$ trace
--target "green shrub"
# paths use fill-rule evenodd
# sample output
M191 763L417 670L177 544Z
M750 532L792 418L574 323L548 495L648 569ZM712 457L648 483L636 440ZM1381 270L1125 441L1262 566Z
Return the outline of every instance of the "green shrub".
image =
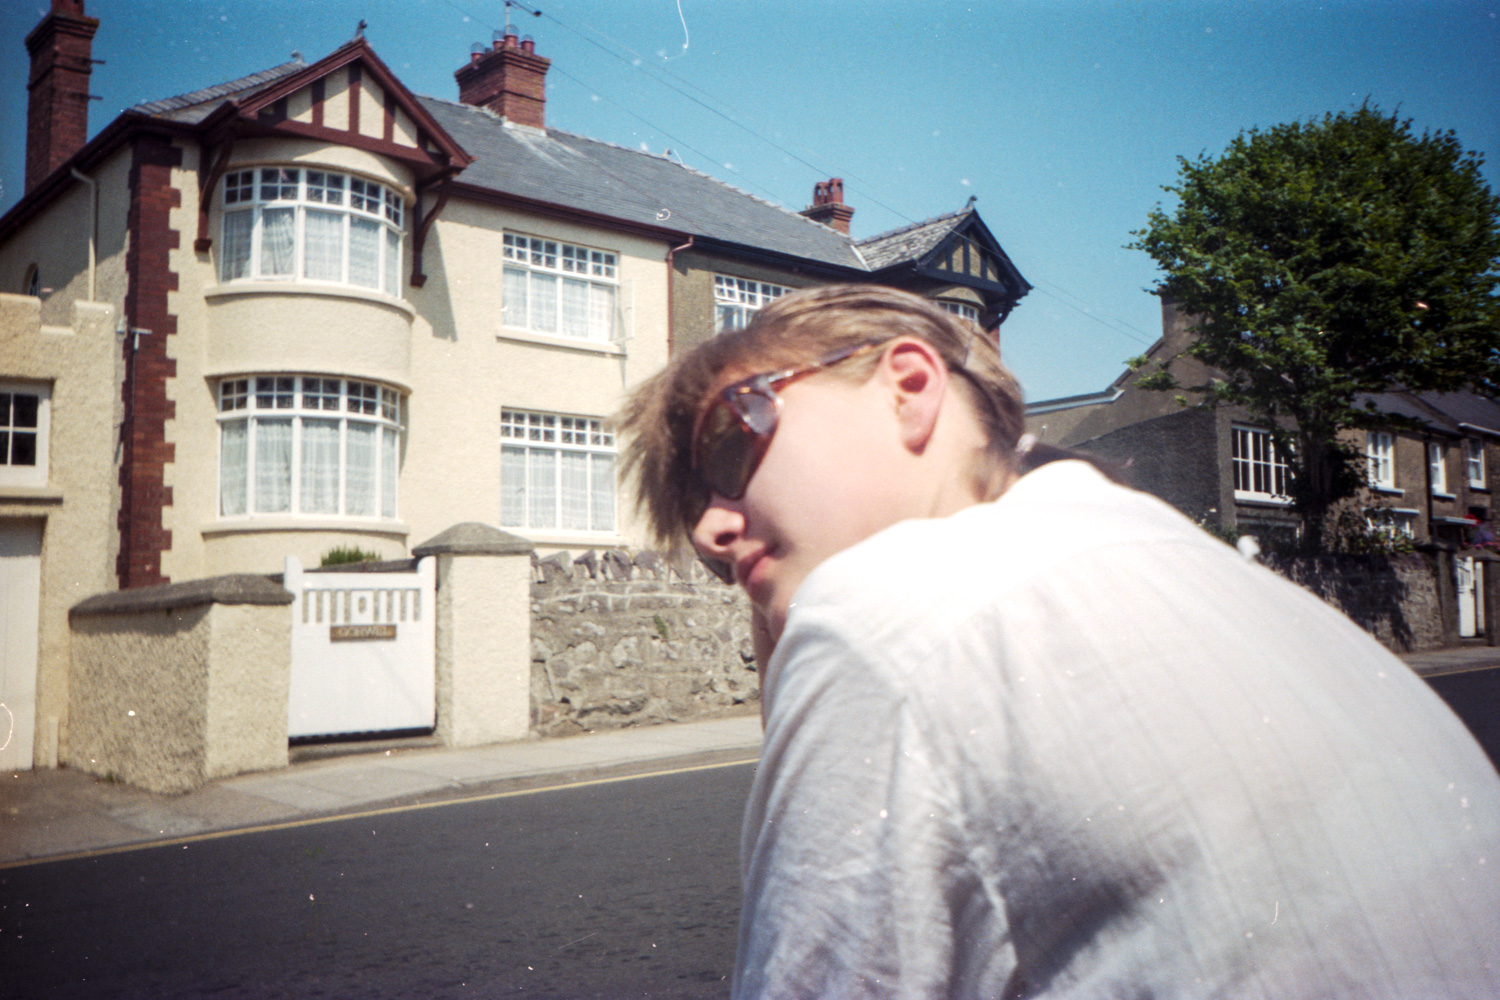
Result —
M379 554L353 546L340 545L330 549L321 556L320 566L324 567L369 562L377 562L382 560Z

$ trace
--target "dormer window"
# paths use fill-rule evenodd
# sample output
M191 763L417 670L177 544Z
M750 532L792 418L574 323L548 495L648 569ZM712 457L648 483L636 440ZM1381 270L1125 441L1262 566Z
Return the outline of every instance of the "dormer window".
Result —
M336 172L288 167L260 167L227 173L223 183L223 210L219 281L254 280L341 284L378 290L398 296L405 203L398 192L384 184Z

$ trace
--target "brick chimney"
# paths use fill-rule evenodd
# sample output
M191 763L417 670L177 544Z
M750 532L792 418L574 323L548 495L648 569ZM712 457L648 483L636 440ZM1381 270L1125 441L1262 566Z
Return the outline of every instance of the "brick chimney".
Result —
M85 15L83 0L52 0L51 11L24 40L31 58L27 128L25 188L29 191L84 146L87 139L92 40L100 21Z
M855 210L843 203L843 183L841 178L831 178L830 180L819 182L815 185L813 205L799 213L813 220L827 225L845 235L850 233L850 221Z
M469 64L455 72L461 102L487 108L508 121L538 128L545 128L545 77L551 61L536 55L532 38L519 39L513 28L508 26L487 52L477 43Z

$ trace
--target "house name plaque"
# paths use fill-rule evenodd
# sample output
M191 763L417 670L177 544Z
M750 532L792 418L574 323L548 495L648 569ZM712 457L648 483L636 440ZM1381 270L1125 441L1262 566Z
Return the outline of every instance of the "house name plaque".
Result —
M393 640L397 638L397 626L393 624L358 624L354 625L330 625L330 641Z

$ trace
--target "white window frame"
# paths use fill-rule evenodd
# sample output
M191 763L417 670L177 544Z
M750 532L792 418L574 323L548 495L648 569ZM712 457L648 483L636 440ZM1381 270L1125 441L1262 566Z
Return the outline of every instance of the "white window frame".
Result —
M714 334L744 327L758 311L774 299L790 293L793 288L720 274L714 274L715 313Z
M0 486L16 486L39 487L47 485L49 474L51 387L44 384L0 381ZM30 404L23 404L19 413L16 405L16 397L28 397L35 400L34 416ZM30 450L30 464L25 464L28 446ZM27 442L17 448L18 436ZM18 458L24 464L15 464Z
M1446 446L1440 442L1430 441L1426 443L1427 456L1431 486L1431 492L1435 495L1447 497L1453 496L1448 489L1446 465Z
M939 307L944 311L978 325L980 320L980 309L972 304L945 300L936 300Z
M1232 425L1231 460L1235 486L1234 495L1237 500L1250 500L1269 503L1288 504L1292 501L1287 489L1290 473L1288 464L1278 452L1269 430L1241 425Z
M222 182L218 280L222 284L249 281L270 281L329 286L348 286L400 298L405 216L404 198L396 189L381 182L337 171L299 166L258 166L229 171ZM291 254L276 254L267 232L278 218L291 219ZM321 234L323 254L314 254L309 239L315 231ZM362 241L371 253L356 253L354 246Z
M1471 438L1465 440L1466 452L1466 466L1467 484L1472 489L1487 489L1484 443L1481 439Z
M404 400L397 390L370 381L318 375L258 374L221 379L216 386L219 433L218 518L327 518L365 523L395 521L398 517L400 457ZM317 446L314 431L326 432L335 424L337 457L332 502L314 496L314 484L303 481L319 468L307 450ZM275 461L261 454L271 436L260 432L264 423L287 424L289 436L285 476L270 489L262 489L261 464ZM368 510L355 510L351 481L366 472L370 477ZM369 435L373 463L363 471L351 462L353 448L360 443L357 436ZM277 499L284 490L285 503Z
M1394 439L1392 433L1380 431L1369 431L1367 435L1366 457L1367 461L1367 480L1370 487L1379 490L1396 491L1394 459Z
M502 326L544 336L595 343L616 344L620 339L620 291L618 255L614 252L521 233L503 233L503 271L501 322Z
M617 530L615 436L603 418L506 408L501 415L501 526L529 531L562 532L591 535L614 534ZM583 482L574 484L572 506L568 502L566 476L581 473Z

